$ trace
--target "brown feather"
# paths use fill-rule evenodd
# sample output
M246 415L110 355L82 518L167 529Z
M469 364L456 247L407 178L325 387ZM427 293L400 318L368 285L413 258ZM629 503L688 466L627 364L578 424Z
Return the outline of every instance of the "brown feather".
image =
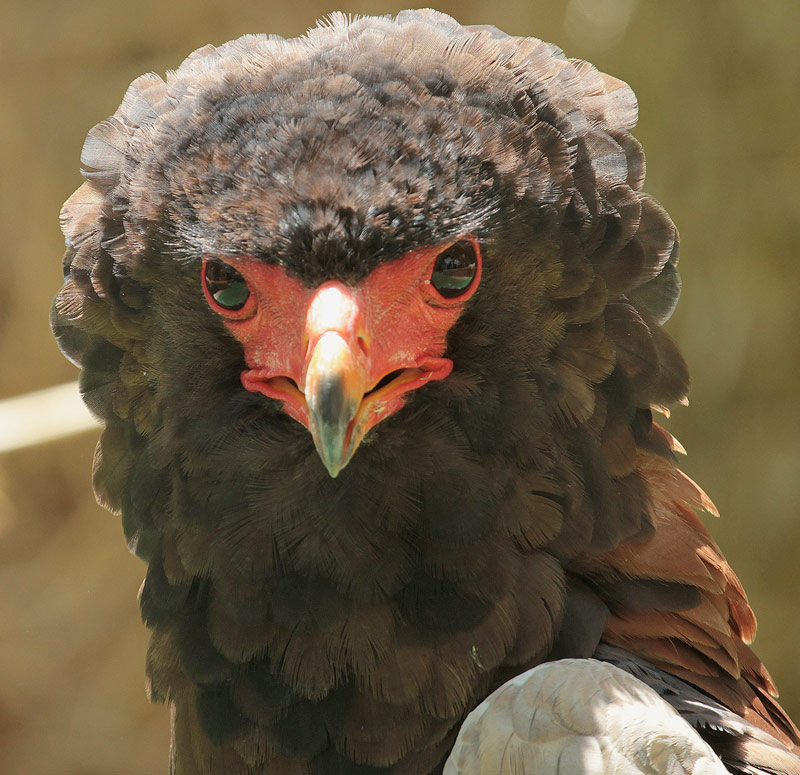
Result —
M256 772L421 775L439 772L462 720L499 682L548 658L593 656L612 643L699 688L790 746L798 743L797 731L771 696L772 680L748 646L756 623L741 585L694 511L717 512L705 493L674 466L681 445L652 422L652 411L686 401L689 373L674 341L661 329L679 298L678 235L665 209L643 192L644 154L629 132L636 120L636 97L627 85L539 40L514 38L489 27L464 27L434 11L406 11L392 19L335 15L302 38L286 40L259 35L197 50L165 78L146 74L132 83L115 115L90 131L82 155L84 183L62 207L65 283L54 304L52 327L66 356L81 366L83 399L105 426L95 459L94 486L100 503L120 514L128 544L149 566L139 599L144 620L153 631L147 666L150 696L172 706L174 774L251 775ZM309 290L331 279L355 288L380 267L467 235L481 244L481 280L446 337L452 375L407 394L406 406L377 424L336 479L322 466L310 434L274 401L243 389L244 346L207 303L200 278L203 256L276 265ZM753 761L768 760L770 749L752 744Z

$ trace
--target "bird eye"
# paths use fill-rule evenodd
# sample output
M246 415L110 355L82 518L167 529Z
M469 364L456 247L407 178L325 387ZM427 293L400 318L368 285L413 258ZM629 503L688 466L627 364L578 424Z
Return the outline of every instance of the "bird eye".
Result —
M208 295L216 304L226 310L234 311L242 309L250 296L250 291L244 278L238 271L228 264L218 260L208 260L204 263L203 274L204 285Z
M431 278L431 283L441 296L448 298L458 297L467 291L471 285L476 275L478 267L478 260L475 248L471 241L461 240L451 245L438 254Z

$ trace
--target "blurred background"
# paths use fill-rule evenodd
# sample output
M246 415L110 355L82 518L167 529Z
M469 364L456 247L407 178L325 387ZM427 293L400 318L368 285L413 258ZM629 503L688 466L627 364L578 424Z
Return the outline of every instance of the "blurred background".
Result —
M747 588L761 625L755 648L774 674L787 709L800 721L798 558L800 550L800 367L800 273L796 262L800 236L800 143L797 132L800 88L800 4L795 0L523 0L463 0L437 4L464 23L491 23L512 34L539 36L631 83L639 98L641 118L636 133L648 155L647 189L669 210L682 234L683 298L668 328L681 345L694 374L690 408L678 408L666 425L689 449L684 469L706 489L723 514L720 521L705 520ZM8 773L79 775L167 772L168 712L144 699L143 668L147 637L135 599L145 566L127 553L118 521L95 505L89 488L96 429L58 441L0 454L0 768ZM60 284L63 243L57 216L62 201L79 185L79 152L87 129L114 112L129 82L143 72L172 69L195 47L258 31L295 37L330 10L375 14L396 13L403 5L355 0L346 4L164 0L2 0L0 18L0 400L77 378L77 372L58 352L47 327L48 307Z

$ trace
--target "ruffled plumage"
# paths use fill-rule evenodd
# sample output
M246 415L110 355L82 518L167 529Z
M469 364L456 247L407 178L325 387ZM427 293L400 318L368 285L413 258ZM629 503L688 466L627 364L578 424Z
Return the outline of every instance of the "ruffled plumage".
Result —
M678 234L666 211L643 191L644 153L630 132L636 121L636 100L629 86L537 39L510 37L491 27L463 27L439 13L406 11L394 19L335 15L302 38L287 40L259 35L197 50L163 80L152 73L134 80L115 115L90 131L80 160L85 181L63 206L65 283L54 305L53 328L65 355L81 366L85 403L106 424L95 461L94 486L101 503L120 514L129 546L149 564L139 602L153 635L147 670L151 697L173 704L173 768L182 773L438 772L465 715L502 681L549 658L592 656L603 641L692 684L791 746L798 733L775 702L772 681L748 647L756 626L742 587L693 511L714 509L706 495L674 466L680 445L652 420L652 412L686 400L689 371L663 325L679 298ZM454 374L415 393L405 409L378 426L336 481L322 469L307 432L270 403L241 388L242 351L206 306L199 284L200 257L249 255L280 264L312 286L329 277L354 282L412 247L476 233L486 254L483 284L452 331L447 348Z

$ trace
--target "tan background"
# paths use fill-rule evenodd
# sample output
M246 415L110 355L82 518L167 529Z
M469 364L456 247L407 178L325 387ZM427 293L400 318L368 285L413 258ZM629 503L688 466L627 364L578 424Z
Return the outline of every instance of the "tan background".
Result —
M762 624L756 647L777 678L787 708L800 720L800 676L795 659L800 631L798 595L800 424L798 361L800 355L799 188L800 3L796 0L553 0L440 2L439 7L467 23L492 23L511 33L545 38L631 83L639 96L642 118L636 133L649 155L648 189L669 209L682 233L683 299L669 328L687 355L694 377L691 408L678 410L668 424L690 450L685 469L707 489L724 517L709 525L744 582ZM118 522L93 504L88 485L94 433L0 457L0 773L95 775L166 772L167 724L166 709L148 707L142 688L146 637L134 598L144 567L126 552ZM296 36L334 6L324 3L157 0L0 0L0 398L76 378L76 372L58 353L47 328L48 306L58 287L63 243L56 221L60 204L79 183L78 156L85 131L114 111L130 81L145 70L163 73L199 45L257 31ZM373 13L397 12L402 6L379 2L351 2L342 10Z

